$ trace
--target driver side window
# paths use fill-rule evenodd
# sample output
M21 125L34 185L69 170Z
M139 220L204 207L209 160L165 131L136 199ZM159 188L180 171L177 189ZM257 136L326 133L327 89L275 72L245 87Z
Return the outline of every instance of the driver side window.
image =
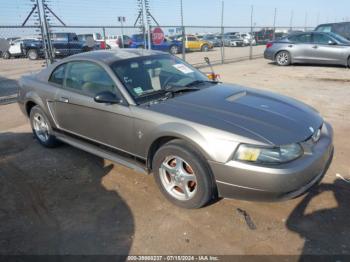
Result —
M91 97L95 97L99 93L105 91L109 91L115 93L115 84L106 71L101 67L95 63L82 61L83 62L72 62L68 63L67 68L67 72L64 87Z

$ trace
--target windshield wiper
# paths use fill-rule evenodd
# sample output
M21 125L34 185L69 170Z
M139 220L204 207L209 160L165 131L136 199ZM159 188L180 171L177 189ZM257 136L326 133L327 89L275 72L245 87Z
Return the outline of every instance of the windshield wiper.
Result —
M185 85L187 87L199 85L207 83L217 84L219 83L218 81L204 80L195 80Z
M166 94L167 97L169 93L170 94L175 95L173 94L184 92L188 92L200 90L200 88L196 87L180 86L171 86L169 87L164 90Z

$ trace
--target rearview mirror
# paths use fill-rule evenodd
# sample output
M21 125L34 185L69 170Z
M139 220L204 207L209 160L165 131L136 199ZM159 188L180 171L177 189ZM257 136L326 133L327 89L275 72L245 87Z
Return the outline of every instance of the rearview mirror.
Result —
M94 98L94 101L98 103L105 103L114 104L118 104L122 103L122 99L120 97L113 93L109 91L99 92Z

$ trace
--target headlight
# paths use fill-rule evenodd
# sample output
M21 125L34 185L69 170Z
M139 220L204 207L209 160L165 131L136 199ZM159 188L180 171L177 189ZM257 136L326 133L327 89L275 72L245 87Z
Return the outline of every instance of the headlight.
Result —
M303 148L298 144L293 144L277 147L272 148L255 146L253 145L241 144L235 154L233 159L241 161L257 163L264 164L279 164L288 162L293 160L299 157L303 154Z

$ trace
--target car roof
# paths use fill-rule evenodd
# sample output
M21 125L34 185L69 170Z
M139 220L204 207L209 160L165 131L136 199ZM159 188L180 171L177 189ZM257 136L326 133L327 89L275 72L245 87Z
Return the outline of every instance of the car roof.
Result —
M66 61L85 59L99 61L108 64L114 63L115 62L121 60L146 56L158 55L163 54L167 54L164 52L144 49L122 48L124 49L110 50L102 50L86 52L73 55L67 58Z

